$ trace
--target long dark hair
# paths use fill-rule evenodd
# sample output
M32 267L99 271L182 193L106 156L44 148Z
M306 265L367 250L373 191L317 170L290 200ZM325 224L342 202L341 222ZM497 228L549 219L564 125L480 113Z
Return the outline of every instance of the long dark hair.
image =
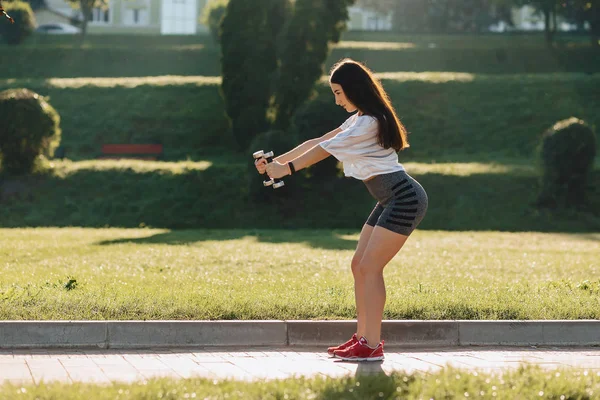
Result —
M407 136L408 134L404 126L399 120L388 96L380 82L366 66L356 61L347 58L338 62L332 67L329 82L341 85L347 99L352 103L365 115L369 115L376 118L379 122L378 139L379 144L385 148L394 148L397 152L409 147Z

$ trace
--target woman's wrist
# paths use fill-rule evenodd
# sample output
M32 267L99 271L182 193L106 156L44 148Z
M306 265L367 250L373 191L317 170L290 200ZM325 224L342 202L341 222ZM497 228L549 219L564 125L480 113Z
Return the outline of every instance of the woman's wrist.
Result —
M290 161L286 163L286 164L289 170L289 175L293 175L296 171L292 161Z

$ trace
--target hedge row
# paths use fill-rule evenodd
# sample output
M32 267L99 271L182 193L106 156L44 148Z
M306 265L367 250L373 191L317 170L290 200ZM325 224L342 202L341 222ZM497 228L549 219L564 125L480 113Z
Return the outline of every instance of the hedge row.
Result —
M375 204L362 183L350 178L342 178L304 190L291 200L278 205L250 199L247 186L248 168L244 164L214 165L205 169L191 168L175 173L165 169L139 170L130 165L91 165L67 172L59 167L53 175L34 176L15 180L5 179L0 190L0 227L48 226L125 227L147 226L176 229L189 228L250 229L257 228L331 228L359 230ZM596 170L589 181L587 211L566 211L554 212L535 209L534 205L540 178L537 174L483 173L466 176L435 173L412 174L427 189L430 209L419 229L453 230L547 231L552 232L598 232L600 228L600 171ZM286 187L277 190L298 190L301 181L295 177L286 177ZM258 184L265 194L274 190Z
M401 82L386 80L384 84L391 96L401 118L409 129L411 148L401 154L405 159L424 158L431 160L472 160L491 161L497 157L531 157L543 132L559 120L575 117L586 121L596 132L600 131L600 92L596 89L600 83L599 76L509 76L463 82L454 81L443 83L413 81ZM49 98L50 103L61 115L62 143L67 149L67 157L74 160L96 157L102 143L161 142L165 145L166 158L172 160L228 154L236 154L217 85L203 85L163 86L145 85L134 88L85 86L80 88L62 88L45 86L40 82L29 88ZM320 90L323 101L333 104L334 100L329 88L323 85ZM331 115L330 128L334 128L345 118ZM312 132L313 138L325 132ZM305 131L302 138L308 138L311 134Z

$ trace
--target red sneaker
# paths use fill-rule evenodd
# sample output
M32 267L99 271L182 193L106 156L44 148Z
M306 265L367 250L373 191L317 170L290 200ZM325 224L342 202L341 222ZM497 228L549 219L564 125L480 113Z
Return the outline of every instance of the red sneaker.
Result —
M367 345L367 340L363 337L361 337L358 342L343 350L338 350L334 351L334 357L347 361L379 361L384 359L383 346L385 341L381 341L376 348L372 348Z
M334 351L339 350L343 350L349 347L358 342L358 338L355 332L352 337L346 342L338 346L330 347L328 349L328 353L331 357L332 356L334 355Z

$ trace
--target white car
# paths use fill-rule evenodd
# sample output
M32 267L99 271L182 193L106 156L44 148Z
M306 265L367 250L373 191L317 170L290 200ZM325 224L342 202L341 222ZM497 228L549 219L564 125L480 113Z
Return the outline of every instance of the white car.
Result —
M36 29L36 32L46 34L81 34L81 29L72 25L67 24L63 23L48 23L39 25Z

